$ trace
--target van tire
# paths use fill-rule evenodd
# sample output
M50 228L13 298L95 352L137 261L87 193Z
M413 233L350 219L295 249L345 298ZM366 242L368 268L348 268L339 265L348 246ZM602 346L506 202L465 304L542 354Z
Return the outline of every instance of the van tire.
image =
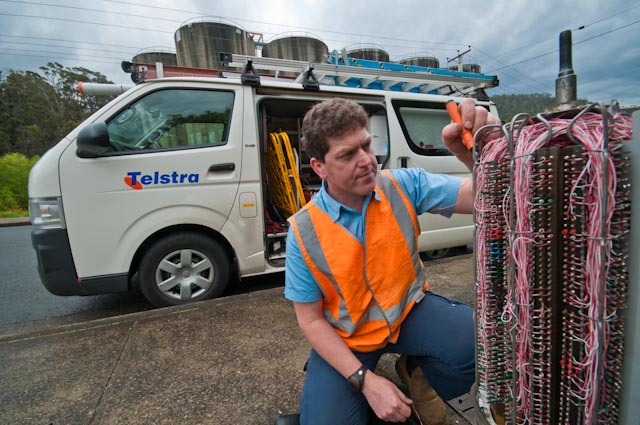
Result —
M186 232L169 235L155 242L142 257L139 269L140 289L147 300L156 307L161 307L185 304L217 297L223 293L229 283L230 273L230 263L229 258L220 244L211 238L194 232Z

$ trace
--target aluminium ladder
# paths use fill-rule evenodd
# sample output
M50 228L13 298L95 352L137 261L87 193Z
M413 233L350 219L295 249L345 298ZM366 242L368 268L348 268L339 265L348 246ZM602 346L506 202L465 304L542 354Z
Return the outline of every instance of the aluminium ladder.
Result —
M294 81L304 85L310 83L309 89L317 90L319 85L326 85L369 88L373 89L448 95L466 95L478 90L496 87L499 83L496 76L407 65L350 58L346 61L334 54L330 55L326 63L314 63L303 61L274 58L267 58L227 53L220 53L221 62L226 66L243 67L243 83L248 76L247 84L259 85L260 78L255 70L262 70L282 72L293 72L298 74Z

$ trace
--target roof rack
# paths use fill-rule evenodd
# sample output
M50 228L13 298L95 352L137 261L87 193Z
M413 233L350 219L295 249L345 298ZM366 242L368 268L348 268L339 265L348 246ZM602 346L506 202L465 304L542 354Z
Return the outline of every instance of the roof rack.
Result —
M373 89L451 95L467 95L481 90L498 86L499 82L496 76L415 66L350 58L346 61L339 55L331 54L326 63L320 63L274 58L266 58L226 53L220 53L220 61L226 66L242 67L245 71L253 69L252 75L256 75L255 69L280 72L292 72L299 75L295 80L310 90L318 90L318 85L327 85L369 88ZM260 84L253 77L251 85Z
M266 58L228 53L220 53L220 61L224 66L242 68L240 75L243 84L257 87L264 78L274 80L274 75L259 75L258 70L274 72L276 80L293 81L302 84L305 90L318 91L322 85L351 87L457 96L474 96L480 99L486 97L485 89L497 87L499 83L496 76L401 64L390 62L382 62L352 58L345 60L343 56L334 53L330 54L326 62L322 63L274 58ZM183 76L216 77L238 77L238 72L164 65L162 63L150 64L133 63L124 61L121 66L124 71L131 74L132 81L136 84L148 79ZM298 77L283 77L280 73L292 73Z

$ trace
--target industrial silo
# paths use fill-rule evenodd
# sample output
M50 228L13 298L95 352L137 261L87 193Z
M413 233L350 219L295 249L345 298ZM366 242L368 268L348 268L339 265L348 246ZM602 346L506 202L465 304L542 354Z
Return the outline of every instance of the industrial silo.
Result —
M376 61L383 62L389 62L389 53L385 51L382 47L374 44L357 44L345 47L346 52L348 57L352 58Z
M433 68L439 68L440 66L439 60L436 57L429 54L414 54L410 55L404 56L395 61L401 64L408 65L424 67Z
M255 45L250 33L235 24L220 18L210 17L199 17L185 22L175 33L175 38L177 62L178 66L217 69L230 69L223 66L219 59L219 53L223 52L244 55L255 56Z
M174 66L177 65L176 53L168 48L160 47L148 47L138 51L138 53L133 57L131 61L135 63L153 63L160 62L164 65Z
M263 47L262 52L262 57L296 60L319 63L324 61L328 55L328 46L318 38L307 33L298 34L288 33L276 36Z
M463 63L463 71L465 72L476 73L480 74L481 72L481 67L479 64L475 63Z
M473 63L463 63L462 66L462 71L465 72L481 74L481 67L479 64ZM460 69L459 65L454 65L447 67L448 70L459 71Z

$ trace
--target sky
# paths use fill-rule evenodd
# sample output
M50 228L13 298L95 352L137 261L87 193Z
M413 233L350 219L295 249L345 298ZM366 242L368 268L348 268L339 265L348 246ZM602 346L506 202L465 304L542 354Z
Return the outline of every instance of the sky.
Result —
M447 62L463 52L463 61L480 65L482 73L499 77L499 86L488 91L488 95L536 93L555 95L555 83L559 70L558 38L563 30L572 30L574 71L577 76L579 98L594 101L618 100L623 106L640 105L640 86L636 79L640 72L640 0L394 0L226 0L94 0L90 2L75 0L0 0L0 71L37 70L53 60L69 67L80 66L103 74L117 84L132 84L128 75L121 70L120 63L145 50L175 50L174 32L189 20L210 17L263 35L265 42L280 36L306 34L323 40L330 51L361 44L375 44L388 52L392 61L408 55L427 55L439 58L441 68L456 62Z

